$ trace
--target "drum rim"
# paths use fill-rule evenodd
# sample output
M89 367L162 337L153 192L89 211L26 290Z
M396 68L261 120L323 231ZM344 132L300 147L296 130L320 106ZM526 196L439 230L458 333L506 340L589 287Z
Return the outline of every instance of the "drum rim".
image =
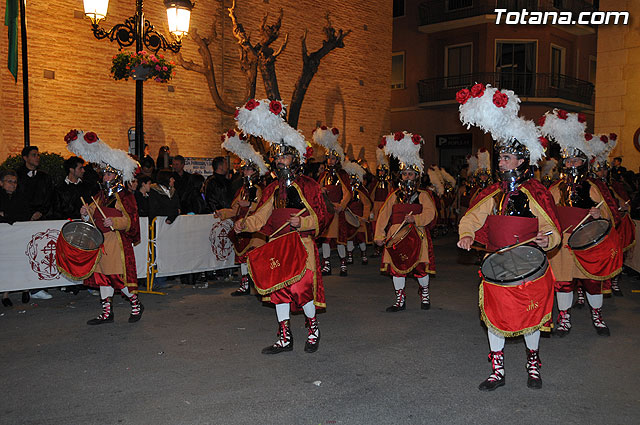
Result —
M502 255L495 252L488 255L482 262L480 266L480 272L482 276L482 279L490 283L497 284L503 286L517 286L521 284L533 280L529 278L539 272L546 264L549 268L549 261L547 256L543 249L537 246L531 245L522 245L522 247L532 248L538 250L543 254L545 261L539 266L534 270L530 272L525 275L520 276L516 279L495 279L489 278L482 273L484 263L494 255ZM517 244L513 244L503 248L508 248ZM507 285L505 284L510 283Z
M411 231L411 227L414 227L418 233L420 235L417 228L414 223L407 223L402 227L400 228L395 236L398 236L402 230L406 225L407 230L407 234ZM385 243L385 248L389 248L393 246L392 240L389 240L389 241Z
M598 245L610 234L612 228L612 224L609 220L602 218L598 218L600 219L595 219L584 223L572 232L567 241L568 246L573 250L585 250L594 247ZM589 244L580 246L572 247L571 244L571 240L574 234L585 226L596 221L604 221L608 223L607 231L604 233L600 239L596 241Z
M99 249L103 246L104 242L104 235L100 229L96 226L91 223L80 220L71 220L63 225L60 231L60 235L65 242L69 245L74 248L82 251L89 252L95 251ZM95 229L99 233L101 237L101 241L96 248L92 249L82 248L77 246L69 241L65 236L63 229L67 226L72 224L83 224Z

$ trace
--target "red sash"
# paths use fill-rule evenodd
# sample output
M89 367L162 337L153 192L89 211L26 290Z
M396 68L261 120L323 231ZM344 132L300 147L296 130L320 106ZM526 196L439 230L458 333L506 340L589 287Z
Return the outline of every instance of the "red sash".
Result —
M306 265L308 254L298 232L292 232L272 240L266 244L251 251L248 255L247 262L250 275L259 294L263 295L271 293L293 284L301 280L307 271Z
M570 226L572 227L571 231L575 230L574 226L576 226L590 211L586 209L568 206L557 206L558 216L560 224L562 228L562 232L566 231Z
M486 220L488 241L487 248L492 251L527 240L535 236L538 232L538 222L537 218L496 215L489 215Z
M533 281L527 282L517 286L504 286L482 281L479 288L480 306L482 319L487 326L505 337L512 337L530 333L541 328L550 319L553 306L553 291L555 279L550 266L543 276Z
M92 275L97 264L100 260L103 248L102 246L93 250L86 250L74 247L67 242L64 238L62 232L60 232L56 248L56 264L59 270L66 276L74 280L84 280Z
M398 203L393 205L392 212L389 224L399 224L403 222L405 218L405 216L411 212L414 213L411 215L417 215L421 213L423 208L421 204L412 204Z

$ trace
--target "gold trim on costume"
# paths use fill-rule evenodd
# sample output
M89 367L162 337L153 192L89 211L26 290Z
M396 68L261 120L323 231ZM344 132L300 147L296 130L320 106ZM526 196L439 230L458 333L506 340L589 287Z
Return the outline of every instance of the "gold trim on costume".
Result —
M89 273L81 277L74 276L69 273L61 268L57 263L56 266L59 272L68 278L72 280L84 280L91 276L95 271L99 262L102 257L102 252L100 249L97 256L93 266Z

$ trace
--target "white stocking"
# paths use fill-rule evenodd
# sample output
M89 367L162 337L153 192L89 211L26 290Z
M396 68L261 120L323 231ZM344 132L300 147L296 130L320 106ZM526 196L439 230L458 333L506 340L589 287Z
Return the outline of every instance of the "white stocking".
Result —
M100 293L101 299L106 299L104 298L112 297L114 294L114 288L110 286L100 286L99 289L100 289Z
M346 257L346 249L345 245L340 245L340 243L337 247L337 250L340 258L342 259Z
M504 349L505 341L505 337L500 335L495 334L490 330L488 330L488 338L491 352L492 351L501 351Z
M541 331L537 330L531 334L525 335L524 336L526 347L530 350L538 350L539 346L540 332Z
M308 318L312 318L315 317L316 313L316 309L315 305L313 301L310 301L303 306L303 310L305 314Z
M367 251L366 250L366 243L362 242L359 245L360 250L363 252Z
M557 292L556 297L557 295L558 309L558 310L562 311L566 311L567 310L571 307L573 300L573 292Z
M330 245L327 243L323 243L322 246L323 259L329 259L330 255L330 250L331 252Z
M279 304L276 304L276 311L278 322L281 322L285 320L289 320L290 318L290 304L288 303L283 303Z
M426 275L426 276L418 278L418 282L420 286L424 287L428 287L429 283L429 275Z
M586 296L591 308L596 309L600 309L603 305L603 295L601 294L594 295L587 293L586 292Z
M134 294L131 294L127 287L124 287L121 291L127 298L132 298L130 297Z
M353 241L349 240L351 241L347 241L347 249L350 253L351 252L354 250L354 245Z
M244 276L248 274L248 267L246 263L241 263L240 265L241 275Z
M395 277L394 275L393 280L393 282L395 290L405 289L405 277Z

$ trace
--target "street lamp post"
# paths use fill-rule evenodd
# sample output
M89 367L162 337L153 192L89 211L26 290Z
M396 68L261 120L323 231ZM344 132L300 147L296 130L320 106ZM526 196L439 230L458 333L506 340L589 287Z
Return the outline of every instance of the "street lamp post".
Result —
M93 35L98 39L108 39L112 42L116 41L121 49L135 44L136 52L143 50L143 46L156 54L160 50L169 50L175 53L180 51L182 37L188 32L191 12L194 5L190 0L164 0L167 14L169 29L176 41L170 43L163 35L156 31L149 21L144 18L143 7L143 0L136 0L136 11L133 16L107 30L100 27L99 22L106 17L109 0L84 0L85 15L91 19ZM135 153L141 160L144 152L143 109L143 80L136 80L135 127Z

